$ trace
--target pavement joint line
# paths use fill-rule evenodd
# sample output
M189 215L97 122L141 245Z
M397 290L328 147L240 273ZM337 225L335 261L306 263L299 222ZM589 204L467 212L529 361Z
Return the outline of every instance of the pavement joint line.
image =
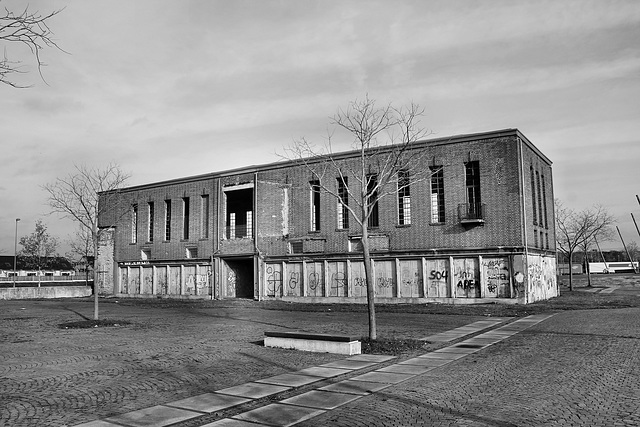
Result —
M284 425L293 425L329 411L390 386L396 385L444 366L502 341L555 315L554 313L545 315L531 315L467 339L419 356L374 370L287 398L282 401L274 402L209 423L207 427L226 422L243 421L260 425L273 425L271 410L280 412L289 407L298 409L297 415L292 415L295 419ZM181 400L163 404L77 425L75 427L112 426L167 426L174 423L193 419L223 409L227 409L301 387L334 378L296 372L282 374L250 382ZM239 403L229 402L227 406L221 406L210 412L184 407L184 402L204 395L234 397L247 400ZM328 393L347 396L345 402L328 409L292 403L313 392ZM467 332L461 338L502 323L511 318L498 318L494 319L478 321L463 327L422 339L427 340L432 337L443 336L452 331ZM154 424L144 424L144 420L136 423L136 416L143 414L154 417L163 410L179 410L192 416L178 420L160 420ZM377 383L376 390L361 393L339 391L340 383ZM396 358L392 356L370 355L354 355L343 360L348 361L371 362L373 366ZM273 387L274 392L267 394L258 394L254 397L230 393L235 389L236 393L244 388L251 388L252 383L255 387L266 389ZM348 368L321 367L325 370L345 371L334 376L351 374L371 366ZM295 379L290 377L308 378L286 386L286 378ZM415 366L415 371L424 371L417 373L393 372L393 369L411 371ZM474 344L473 339L482 339L490 342L486 344ZM455 347L466 344L475 346L473 348ZM300 371L314 372L314 366ZM339 388L331 391L325 387ZM494 337L485 334L500 335ZM431 362L436 366L428 366ZM281 381L276 383L268 381Z
M476 332L491 328L511 319L510 317L501 317L497 318L480 320L467 325L463 326L447 331L429 336L421 338L418 340L433 342L450 342Z

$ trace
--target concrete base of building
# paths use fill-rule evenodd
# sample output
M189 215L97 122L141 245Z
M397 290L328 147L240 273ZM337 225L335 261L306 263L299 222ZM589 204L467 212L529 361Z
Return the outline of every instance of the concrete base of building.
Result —
M210 300L215 299L210 295L183 295L173 294L169 295L165 294L138 294L118 293L110 296L117 298L126 298L149 299L160 299L183 300Z
M89 286L43 286L41 287L27 287L5 288L0 288L0 300L38 299L69 298L87 297L92 295L92 288Z
M413 298L409 297L389 298L382 298L378 297L374 299L376 304L454 304L458 305L481 304L508 304L513 305L526 303L524 297L520 298L453 298L449 297L433 298ZM367 297L280 297L278 298L266 298L263 300L277 300L300 303L321 303L326 304L337 303L342 304L346 303L359 304L367 304Z

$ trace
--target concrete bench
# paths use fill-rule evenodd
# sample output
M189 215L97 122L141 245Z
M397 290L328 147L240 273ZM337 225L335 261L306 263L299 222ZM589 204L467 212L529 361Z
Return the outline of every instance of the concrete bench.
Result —
M361 342L351 337L326 334L315 334L300 332L264 332L265 337L264 342L265 347L273 347L315 352L324 352L350 355L361 354Z

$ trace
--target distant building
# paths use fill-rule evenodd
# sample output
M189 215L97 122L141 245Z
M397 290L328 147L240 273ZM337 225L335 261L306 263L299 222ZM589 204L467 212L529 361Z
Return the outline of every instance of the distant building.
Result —
M99 245L98 274L101 292L123 297L232 298L275 299L318 302L364 302L366 298L359 230L333 197L318 190L307 169L295 162L280 162L130 187L121 191L120 203L112 205L99 219L99 226L105 231ZM423 166L438 172L425 181L413 182L405 192L380 200L371 230L377 302L487 302L526 303L557 296L552 171L551 162L519 130L510 129L414 142L412 150L425 150L431 160ZM357 153L343 153L340 162L357 162ZM101 194L101 203L105 204L108 194ZM332 176L333 185L340 185Z

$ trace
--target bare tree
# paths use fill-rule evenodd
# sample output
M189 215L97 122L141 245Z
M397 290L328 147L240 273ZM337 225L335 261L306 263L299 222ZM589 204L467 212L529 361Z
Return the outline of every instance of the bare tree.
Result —
M58 240L47 232L47 227L41 220L37 220L34 232L27 236L21 237L19 242L22 246L21 255L27 268L32 269L41 270L47 265L49 258L56 254L56 250L58 245Z
M410 184L426 179L431 173L425 165L425 150L413 150L413 143L425 137L429 133L419 126L425 110L413 103L405 107L395 108L390 104L380 107L367 96L362 100L356 100L349 103L346 109L341 109L329 120L334 130L346 131L356 155L346 159L343 153L334 153L332 147L333 131L329 134L325 146L319 150L305 138L293 142L285 151L284 158L302 163L317 179L314 185L337 200L340 209L356 221L361 231L360 241L363 254L369 322L369 338L375 340L377 336L375 309L375 288L371 257L369 223L379 201L388 196L397 194L408 188Z
M565 254L569 262L569 287L571 291L573 290L572 271L573 256L576 250L582 248L586 252L596 240L600 241L604 241L610 238L611 232L609 228L614 222L614 219L603 206L597 205L591 208L580 211L575 211L564 206L560 200L555 200L557 246L560 251Z
M627 244L627 250L631 259L632 262L637 262L640 258L640 247L637 242L633 241L631 241L631 242ZM636 270L635 266L634 265L634 270Z
M72 260L77 264L82 263L84 264L84 270L87 284L88 284L89 270L89 263L95 256L92 232L91 234L87 228L80 227L68 242L70 249L67 255L68 258Z
M52 38L53 34L48 25L49 20L63 10L58 10L45 14L29 11L28 6L21 13L15 13L5 8L4 15L0 15L0 42L5 42L2 44L21 44L27 46L34 58L37 64L39 74L44 81L42 74L42 67L46 65L41 58L41 51L46 47L62 50ZM16 88L22 88L28 86L22 86L14 82L12 78L14 74L24 73L21 69L22 65L21 61L8 59L6 46L5 45L2 59L0 57L0 82Z
M53 212L59 213L77 222L81 229L85 230L91 237L94 255L98 254L98 245L101 235L105 230L98 228L98 218L101 210L114 209L123 213L125 209L118 209L121 201L119 189L123 187L126 181L130 178L130 174L124 173L117 164L111 163L103 169L75 165L75 171L64 178L57 178L54 182L44 185L43 189L49 193L48 202ZM94 260L94 319L99 320L98 301L99 290L96 265L97 255ZM103 198L104 204L98 204L98 193L104 193Z
M590 238L585 239L578 247L583 254L583 258L584 270L587 276L587 286L592 287L591 280L589 260L589 252L593 250L597 242L604 242L613 240L614 237L613 230L607 225L596 233Z

